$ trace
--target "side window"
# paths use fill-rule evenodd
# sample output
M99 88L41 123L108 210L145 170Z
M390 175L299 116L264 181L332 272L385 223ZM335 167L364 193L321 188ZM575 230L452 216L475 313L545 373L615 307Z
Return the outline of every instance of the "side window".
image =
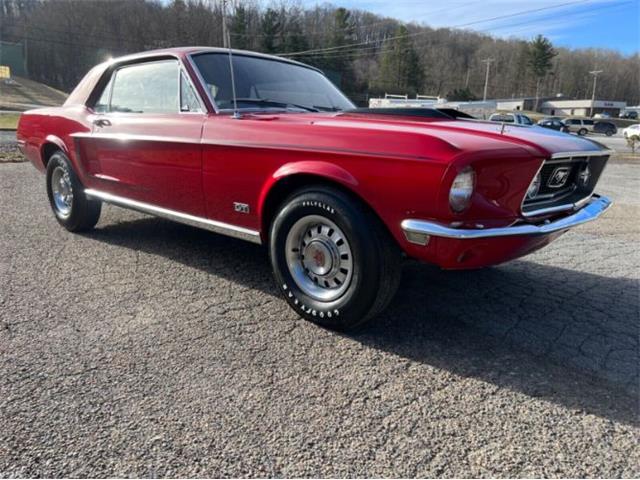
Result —
M200 112L201 110L199 102L195 93L191 85L186 77L184 73L181 73L180 80L180 110L183 112Z
M104 89L100 97L94 106L94 111L97 113L105 113L108 111L109 103L113 82L113 75L107 84Z
M594 125L594 121L592 120L585 120L583 121L584 125Z
M144 113L177 113L179 109L179 67L176 60L167 60L126 66L118 69L115 75L110 104L110 111L115 112Z

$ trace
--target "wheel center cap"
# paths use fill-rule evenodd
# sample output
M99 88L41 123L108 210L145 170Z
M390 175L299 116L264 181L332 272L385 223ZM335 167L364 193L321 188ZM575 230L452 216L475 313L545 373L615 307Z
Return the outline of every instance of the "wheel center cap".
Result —
M306 268L316 275L325 275L330 272L333 266L333 261L330 249L321 240L314 240L307 245L304 249L303 255L304 255L303 263Z

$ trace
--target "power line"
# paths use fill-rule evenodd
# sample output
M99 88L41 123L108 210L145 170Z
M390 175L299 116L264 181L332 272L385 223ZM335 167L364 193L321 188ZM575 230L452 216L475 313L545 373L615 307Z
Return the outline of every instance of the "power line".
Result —
M314 52L303 56L307 58L313 57L332 58L337 58L346 56L345 53L351 55L358 52L362 52L364 57L371 53L366 51L380 48L386 41L395 38L393 37L388 37L386 38L368 42L381 44L375 46L359 48L352 48L347 50L331 52ZM629 0L629 1L612 5L604 5L590 9L589 12L606 8L618 8L627 4L634 3L636 0ZM520 22L504 24L499 28L503 29L530 23L530 20L520 21ZM482 29L475 32L478 33L489 33L494 29ZM287 54L279 54L282 56L287 56Z
M328 36L338 32L347 32L360 29L368 29L380 25L397 26L398 24L403 25L407 23L394 18L385 18L385 20L369 23L355 24L351 26L342 28L335 28L331 30L305 30L300 33L287 33L278 35L282 37L305 35L303 36ZM426 17L424 16L433 15L446 11L448 12L474 4L476 0L470 2L461 4L456 6L448 6L444 8L429 12L414 18L412 23L419 19ZM269 36L269 34L231 33L232 36L253 38Z
M560 8L566 6L571 6L588 2L593 0L579 0L561 4L522 11L511 14L502 15L451 26L448 28L461 28L481 23L524 15L525 14L534 13L547 10ZM303 55L316 52L333 51L356 46L366 45L372 43L370 40L365 42L362 42L333 47L295 52L284 54L281 56L292 56ZM387 38L387 40L393 40L399 38L420 36L429 32L417 32L405 35L400 35Z

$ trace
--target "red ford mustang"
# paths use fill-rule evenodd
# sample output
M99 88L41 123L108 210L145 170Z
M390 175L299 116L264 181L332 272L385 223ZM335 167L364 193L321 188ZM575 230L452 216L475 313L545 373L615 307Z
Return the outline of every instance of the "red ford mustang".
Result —
M508 261L539 249L575 225L595 219L611 205L610 199L593 194L610 152L589 140L536 127L509 126L463 118L456 112L433 109L383 110L358 109L318 70L296 62L256 53L205 48L180 48L133 55L106 62L90 70L62 107L29 111L21 116L17 135L23 153L46 177L48 196L57 221L72 232L90 229L98 222L102 201L267 245L276 281L286 300L303 317L333 329L355 327L380 312L392 298L398 285L402 254L450 269L476 268Z

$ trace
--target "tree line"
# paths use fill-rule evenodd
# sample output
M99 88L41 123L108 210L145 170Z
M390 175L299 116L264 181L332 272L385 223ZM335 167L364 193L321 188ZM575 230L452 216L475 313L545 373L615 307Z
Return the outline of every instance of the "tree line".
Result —
M150 49L189 45L224 46L222 22L226 17L232 47L286 56L321 68L357 102L364 103L368 97L386 93L438 95L458 100L482 98L485 79L485 59L492 61L488 89L488 98L562 95L579 98L591 98L592 78L588 71L604 70L598 79L598 98L624 101L634 105L640 103L640 59L638 54L626 56L614 51L601 49L571 49L555 47L546 39L540 36L530 41L498 38L472 31L430 27L383 17L358 9L349 10L326 4L305 8L286 0L266 6L250 1L231 0L224 13L221 0L174 0L167 2L152 0L0 0L0 41L24 42L30 78L69 92L90 67L110 57Z

